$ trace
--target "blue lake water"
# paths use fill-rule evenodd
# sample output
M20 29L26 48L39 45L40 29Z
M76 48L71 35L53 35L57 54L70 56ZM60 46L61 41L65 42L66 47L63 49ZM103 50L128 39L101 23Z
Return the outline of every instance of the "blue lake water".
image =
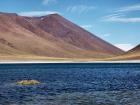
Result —
M107 64L103 63L76 63L77 64L69 63L64 63L60 64L1 64L0 67L0 105L140 105L140 64L136 63L130 64L132 63L126 64L128 63L122 64L119 63L115 64L111 63ZM41 82L41 84L33 86L25 86L17 85L16 82L22 80L28 80L32 79L37 80Z

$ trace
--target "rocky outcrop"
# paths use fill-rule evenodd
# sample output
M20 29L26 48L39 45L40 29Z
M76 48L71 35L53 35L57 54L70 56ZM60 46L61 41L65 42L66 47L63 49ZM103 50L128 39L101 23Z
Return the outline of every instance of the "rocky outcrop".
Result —
M40 84L40 82L36 80L21 80L23 81L18 81L17 84L20 85L26 85L24 86L29 85L35 85Z

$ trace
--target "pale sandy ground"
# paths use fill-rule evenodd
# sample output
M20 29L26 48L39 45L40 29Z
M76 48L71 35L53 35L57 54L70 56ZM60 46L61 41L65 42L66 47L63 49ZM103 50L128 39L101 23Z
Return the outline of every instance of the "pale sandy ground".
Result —
M53 60L52 61L50 60L46 61L48 60L0 60L0 64L24 64L22 63L26 64L37 63L35 64L42 63L140 63L140 60L131 60L127 61L129 60L125 61L67 61L69 60L65 61L61 61L55 60L57 61Z
M27 56L23 56L19 55L21 56L0 56L0 64L8 63L12 64L23 63L140 63L140 60L121 60L117 59L120 57L113 58L101 59L92 59L94 58L89 59L85 59L69 58L60 58L52 57L36 56L30 56L32 55Z

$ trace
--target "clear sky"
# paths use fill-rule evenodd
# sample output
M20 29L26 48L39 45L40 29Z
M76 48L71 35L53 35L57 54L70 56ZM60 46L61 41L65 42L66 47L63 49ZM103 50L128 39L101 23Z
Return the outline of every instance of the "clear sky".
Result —
M0 0L0 11L3 12L8 12L17 13L21 15L32 16L40 16L49 14L54 13L58 13L68 19L86 29L105 40L125 50L127 50L139 44L140 44L140 0Z

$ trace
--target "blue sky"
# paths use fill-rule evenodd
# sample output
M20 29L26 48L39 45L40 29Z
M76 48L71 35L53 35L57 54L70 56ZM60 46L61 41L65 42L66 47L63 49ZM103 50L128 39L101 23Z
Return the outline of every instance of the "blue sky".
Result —
M0 3L0 11L3 12L8 12L17 13L21 15L30 16L40 16L54 13L58 13L68 19L84 28L105 40L125 50L128 50L137 45L140 44L140 0L1 0Z

